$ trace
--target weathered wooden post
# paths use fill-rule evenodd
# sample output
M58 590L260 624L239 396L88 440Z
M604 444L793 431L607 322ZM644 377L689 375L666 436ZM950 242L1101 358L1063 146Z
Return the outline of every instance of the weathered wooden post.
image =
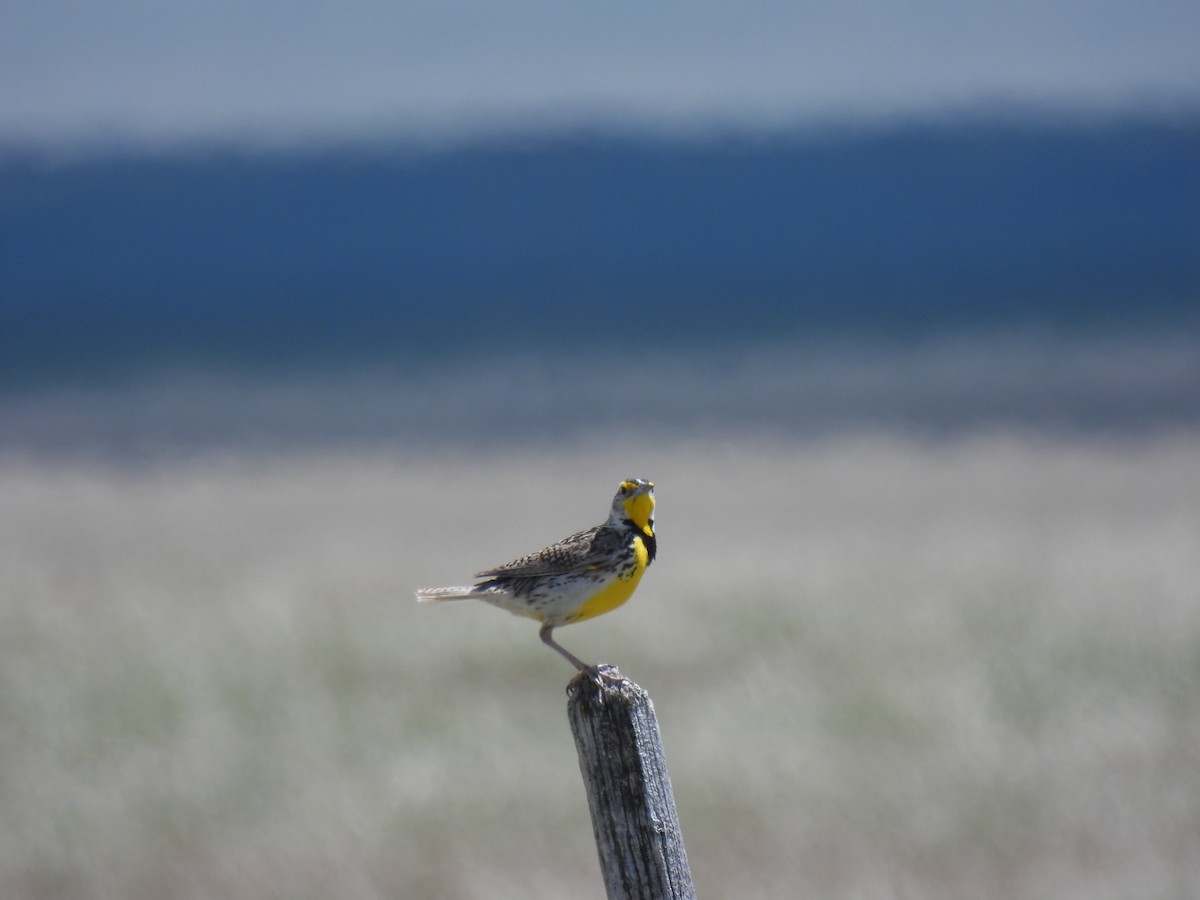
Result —
M696 896L684 847L658 725L650 697L640 686L621 677L615 667L606 667L600 685L587 673L581 673L568 684L568 715L577 748L608 900L687 900Z

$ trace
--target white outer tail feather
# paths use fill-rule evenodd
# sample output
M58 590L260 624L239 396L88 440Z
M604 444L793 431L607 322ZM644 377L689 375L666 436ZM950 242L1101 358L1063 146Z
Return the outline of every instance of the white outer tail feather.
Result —
M473 587L445 587L441 588L425 588L416 590L416 599L418 603L435 603L456 600L477 598L478 594Z

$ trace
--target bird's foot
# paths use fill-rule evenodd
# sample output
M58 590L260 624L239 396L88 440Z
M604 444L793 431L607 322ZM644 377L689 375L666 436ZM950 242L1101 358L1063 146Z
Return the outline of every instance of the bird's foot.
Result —
M621 674L616 666L607 664L599 664L592 666L586 666L581 669L577 678L585 678L595 685L598 690L598 699L603 704L604 692L605 688L621 684L626 680Z

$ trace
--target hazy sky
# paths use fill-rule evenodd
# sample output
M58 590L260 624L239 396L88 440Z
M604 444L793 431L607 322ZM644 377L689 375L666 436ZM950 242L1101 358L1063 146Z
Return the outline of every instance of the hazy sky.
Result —
M161 0L55 0L5 3L0 13L0 142L63 144L93 140L137 142L338 140L377 136L442 137L504 129L589 124L661 128L757 127L928 113L994 103L1105 111L1194 105L1200 94L1200 3L1194 0L891 0L768 2L517 0L503 3L480 0L211 0L205 4Z

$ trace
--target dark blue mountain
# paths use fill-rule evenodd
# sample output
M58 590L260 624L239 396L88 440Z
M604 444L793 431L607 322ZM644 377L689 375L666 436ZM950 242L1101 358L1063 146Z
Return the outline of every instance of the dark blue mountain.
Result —
M265 368L474 353L496 340L508 346L690 345L767 336L900 335L1030 324L1060 330L1192 326L1200 293L1200 120L1080 126L970 122L841 135L676 141L589 136L494 143L433 153L361 149L333 152L122 157L53 165L12 151L0 158L0 382L15 385L140 371L160 363Z

